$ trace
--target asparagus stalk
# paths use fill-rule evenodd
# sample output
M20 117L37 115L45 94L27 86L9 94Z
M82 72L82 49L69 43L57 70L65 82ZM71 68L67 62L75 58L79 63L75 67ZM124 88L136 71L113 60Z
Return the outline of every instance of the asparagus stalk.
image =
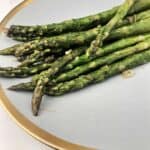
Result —
M35 66L29 67L23 67L15 68L11 67L5 68L0 68L0 76L3 77L7 77L12 78L16 77L23 78L33 75L47 69L47 68L51 67L51 63L43 63L45 64L40 64Z
M62 83L60 83L52 87L50 86L46 87L44 93L48 95L57 96L62 95L68 92L81 89L91 84L98 83L103 81L115 75L128 69L130 69L146 63L150 62L150 49L147 50L130 56L124 59L109 65L107 65L98 69L95 71L85 75L80 76L77 78L73 80ZM28 83L29 85L28 87L26 83L25 82L26 87L22 84L16 85L9 88L11 90L29 90L33 91L34 87L32 84Z
M134 53L145 50L145 48L149 47L150 45L150 35L146 37L144 37L140 36L132 38L130 38L130 42L131 41L136 39L139 40L139 42L141 43L136 44L135 46L131 46L126 48L122 50L116 51L115 53L115 51L111 54L107 55L103 57L101 57L89 62L90 63L85 63L84 65L78 66L75 68L67 72L61 73L61 74L57 76L48 83L50 85L54 85L61 82L65 82L69 80L79 76L79 75L84 74L90 72L91 72L102 65L106 64L110 64L117 60L125 57ZM35 86L34 82L28 82L30 83L25 83L17 85L18 89L19 87L22 91L22 89L26 89L27 86L30 86L35 87ZM128 40L129 39L125 39L123 43L129 43ZM34 77L36 81L39 77L39 75L37 75ZM131 45L136 43L132 42ZM108 46L110 49L111 51L111 47ZM121 46L121 43L118 43L118 45L120 44ZM142 42L140 42L140 41L144 41ZM104 51L105 53L105 50Z
M77 90L85 87L90 84L95 83L101 82L108 78L121 72L127 69L130 69L139 65L144 64L150 61L150 50L147 50L149 51L139 53L129 57L119 62L115 63L111 65L107 65L101 68L94 72L90 73L91 74L81 76L73 80L63 83L61 83L51 88L51 87L47 90L47 94L52 95L61 95L71 91Z
M16 47L17 49L20 45L21 44L17 44L11 47L0 50L0 55L14 55L14 54L16 50Z
M113 9L100 13L93 15L77 19L73 19L58 23L54 24L43 25L39 26L29 26L13 25L9 28L8 35L8 36L12 37L16 37L16 35L19 39L19 35L21 37L25 37L27 41L28 39L30 40L40 36L48 36L62 34L62 33L87 30L87 29L92 28L100 24L104 24L106 23L113 17L120 6L117 7L114 7ZM133 14L150 8L150 4L149 0L138 0L133 7L129 12L128 15Z
M78 55L79 51L70 51L65 55L52 63L51 67L47 70L40 73L39 78L38 77L37 81L33 80L36 82L36 86L32 97L32 111L35 116L39 114L38 113L40 105L42 98L43 94L44 95L43 91L45 86L49 82L49 78L53 78L56 73L60 72L60 71L64 65L65 65L70 61L76 57Z
M145 39L150 38L150 34L149 33L147 34L135 36L130 37L122 39L112 43L112 44L107 45L102 48L99 48L93 57L90 57L85 54L84 54L80 56L75 58L75 59L65 66L63 70L69 70L74 68L75 67L86 63L89 62L94 59L108 54L116 51L120 49L122 49L135 44L142 41L147 40Z
M20 83L15 85L13 85L8 88L9 90L20 91L33 91L35 87L36 86L31 83L33 82L28 82L24 83Z
M86 64L79 66L78 66L72 70L68 71L70 72L63 73L60 75L55 79L52 79L54 80L50 82L55 83L62 82L73 79L79 76L80 75L84 74L88 72L90 72L95 69L103 65L108 65L118 60L130 55L137 53L141 51L145 51L143 50L150 48L150 38L146 40L137 44L134 46L129 47L122 50L118 51L106 56L102 57L101 57L90 62Z
M133 14L135 15L128 16L124 19L123 20L119 20L119 21L116 26L116 28L117 28L127 25L137 22L143 20L150 18L150 10L145 10L147 11L143 11L137 14Z
M63 68L63 72L65 72L68 70L70 70L77 66L87 63L91 61L96 58L98 58L101 56L107 55L108 54L119 50L133 45L139 42L141 42L149 38L150 38L150 34L143 34L145 35L140 35L127 38L120 40L108 45L103 48L100 48L97 52L95 56L96 57L90 58L92 57L87 57L87 55L85 54L80 55L82 56L78 56L72 61ZM37 66L23 67L16 68L10 67L0 68L0 76L9 77L26 77L35 74L39 72L47 69L52 66L51 65L50 63L44 62L43 64L35 65ZM87 47L86 46L84 47L79 48L81 49L77 49L77 51L81 52L80 54L85 52L85 51ZM39 77L39 75L35 75L37 76L33 77L37 80ZM50 60L49 62L51 62ZM57 78L56 79L57 81Z
M74 33L70 33L58 36L47 38L45 38L40 40L36 40L24 43L25 44L20 44L13 47L8 48L0 51L0 54L12 54L15 52L15 54L21 56L19 55L27 54L32 52L36 49L41 50L51 47L59 47L68 48L72 46L73 45L82 45L90 43L95 38L98 33L98 29L96 28L92 29L87 31ZM142 29L145 28L145 32L147 32L149 31L149 25L150 20L146 18L144 26L142 23L138 22L126 27L129 28L131 32L131 33L126 34L123 27L113 31L113 37L112 34L110 35L112 39L115 39L116 33L114 37L114 33L115 33L119 30L120 33L123 32L123 34L118 34L121 35L123 37L128 35L132 35L132 29L135 33L134 28L136 29L136 26L138 26L139 33L141 30L141 33L144 32ZM117 37L117 38L121 38L122 37ZM134 20L133 18L132 20ZM132 28L133 26L133 30ZM126 30L128 30L127 28ZM55 53L55 50L54 51ZM12 52L13 50L13 53Z
M45 48L41 49L42 48L34 49L24 50L26 49L22 50L20 50L20 49L15 51L15 53L14 53L16 57L22 57L20 56L30 55L31 53L31 56L34 52L35 51L39 51L40 54L42 50L43 52L45 49L49 49L50 50L49 53L57 55L58 54L63 52L64 51L66 50L62 48L54 48L52 49L48 47L49 48Z
M91 57L93 56L91 55L94 55L99 47L102 47L103 43L103 42L109 35L112 30L120 20L122 20L126 15L135 2L135 0L126 0L118 9L114 17L103 27L101 29L96 37L96 39L92 41L90 46L87 50L87 55Z
M21 66L29 66L29 65L34 63L40 60L41 57L43 60L45 55L50 53L51 51L51 49L46 49L42 51L35 50L33 54L32 54L19 65L19 66L23 67Z
M31 67L25 66L20 66L16 68L12 67L3 67L5 68L1 67L0 70L0 76L5 77L12 77L10 78L16 77L20 77L22 78L27 77L34 74L38 73L49 68L53 66L53 63L50 62L53 62L54 58L53 60L53 55L51 59L51 57L45 58L44 62L36 65L34 66L29 66ZM72 51L72 55L77 56L78 56L84 53L86 49L86 47L79 47L81 48L77 48ZM61 64L60 58L59 58L57 59L56 60L56 61L60 61ZM37 77L36 79L38 79Z
M117 28L127 25L131 24L135 22L139 22L138 21L150 18L150 10L146 10L141 12L140 12L131 16L126 17L124 20L120 20L116 26L114 27ZM24 41L29 41L33 40L33 38L29 37L31 38L27 37L16 36L12 38L15 40L22 41L26 42ZM41 39L41 37L34 37L34 39L36 38L37 39Z
M98 29L96 28L95 28L88 31L75 33L70 33L54 37L46 38L40 40L36 40L22 44L16 48L15 49L17 53L27 53L36 49L40 50L41 49L45 49L51 47L59 48L58 47L64 48L68 48L74 45L84 45L90 43L90 41L94 40L94 39L98 33ZM125 26L112 31L108 38L108 40L111 40L123 38L128 36L142 34L150 31L149 24L150 26L150 19L146 19L143 21L137 22L131 25Z

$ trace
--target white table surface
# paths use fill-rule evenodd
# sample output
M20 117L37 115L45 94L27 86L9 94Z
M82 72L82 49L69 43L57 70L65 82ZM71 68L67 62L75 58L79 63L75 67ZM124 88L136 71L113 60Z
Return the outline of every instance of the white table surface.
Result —
M12 120L11 119L5 110L0 106L0 150L51 150L51 148L50 148L36 140L25 132L24 130L17 126L15 122ZM0 22L6 14L17 4L23 0L0 0Z

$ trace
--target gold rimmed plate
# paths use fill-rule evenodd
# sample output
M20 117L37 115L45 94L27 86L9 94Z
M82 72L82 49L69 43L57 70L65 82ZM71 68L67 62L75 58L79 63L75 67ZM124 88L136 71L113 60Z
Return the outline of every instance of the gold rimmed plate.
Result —
M27 81L30 79L18 79L0 78L1 87L0 90L0 96L1 104L15 121L32 136L44 143L54 148L61 149L75 150L90 149L115 150L131 150L135 149L137 150L150 148L149 142L150 134L150 121L149 117L150 113L150 95L149 97L150 81L149 77L150 71L150 65L148 64L133 70L135 75L127 80L120 76L115 77L103 83L91 86L85 89L58 97L45 96L42 103L40 113L38 117L34 117L31 112L31 99L32 93L28 92L15 92L7 90L8 86L21 82ZM63 21L63 20L93 14L110 8L121 3L123 0L113 0L115 1L107 0L78 0L74 1L66 0L36 0L32 2L27 0L19 5L4 18L0 25L1 32L12 24L20 24L27 25L44 24ZM14 66L18 63L14 57L7 56L0 56L0 66ZM0 49L8 47L17 43L17 42L7 38L4 34L0 34Z

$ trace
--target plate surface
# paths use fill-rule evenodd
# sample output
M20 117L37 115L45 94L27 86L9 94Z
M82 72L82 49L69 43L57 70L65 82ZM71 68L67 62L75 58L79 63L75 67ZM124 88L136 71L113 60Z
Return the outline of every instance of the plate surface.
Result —
M11 104L8 110L16 120L20 122L21 126L30 132L34 136L43 142L53 147L68 149L84 149L83 147L77 148L73 143L104 150L142 150L140 149L149 150L150 146L149 140L150 138L150 97L149 93L150 85L150 64L148 64L132 70L136 73L134 77L127 79L122 78L122 76L117 76L106 81L100 84L94 85L80 91L72 93L59 97L53 97L45 96L42 103L40 113L38 117L33 117L31 110L31 99L32 93L26 92L16 92L8 91L7 88L11 85L28 80L30 79L14 79L0 78L0 82ZM36 0L20 11L10 20L7 26L11 24L25 24L29 25L38 24L45 24L55 22L59 22L66 19L79 17L99 12L110 8L121 3L123 0L92 0L78 0L74 1L66 0ZM0 66L8 66L17 65L17 60L13 57L0 56ZM2 35L0 37L0 49L16 44L16 42ZM20 121L19 121L21 117L29 119ZM2 102L6 97L1 95ZM16 109L16 112L12 111L14 105ZM57 138L50 135L52 134L60 138ZM16 115L19 111L22 114ZM29 127L33 127L33 129L29 129ZM64 142L60 139L66 140ZM3 105L6 105L5 101Z

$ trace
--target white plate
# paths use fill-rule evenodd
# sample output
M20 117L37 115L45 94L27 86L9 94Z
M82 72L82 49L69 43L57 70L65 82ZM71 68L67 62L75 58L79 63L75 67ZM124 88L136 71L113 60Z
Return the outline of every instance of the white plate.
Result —
M18 122L18 123L35 137L47 144L54 147L68 149L83 149L83 147L74 147L78 145L72 145L68 142L104 150L150 150L150 141L149 143L150 135L150 97L149 93L150 85L150 64L148 64L133 70L136 73L134 77L127 79L122 78L122 76L116 76L100 84L94 85L77 92L58 97L52 97L44 96L39 117L33 117L31 110L31 99L32 93L24 92L18 92L8 91L7 88L11 85L25 81L22 79L14 79L0 78L1 84L8 98L10 103L6 102L5 95L2 96L3 103L9 112ZM17 15L10 20L8 26L11 24L43 24L55 22L59 22L66 19L78 17L96 13L110 8L121 3L123 0L92 0L74 0L76 1L68 0L35 0L25 8L18 12ZM12 57L0 56L0 66L5 66L16 65L16 59ZM17 43L2 35L0 37L0 49L10 46ZM51 134L65 140L65 142L55 137L47 136ZM16 111L13 106L18 110ZM39 130L40 127L43 130ZM26 81L30 79L25 79Z

